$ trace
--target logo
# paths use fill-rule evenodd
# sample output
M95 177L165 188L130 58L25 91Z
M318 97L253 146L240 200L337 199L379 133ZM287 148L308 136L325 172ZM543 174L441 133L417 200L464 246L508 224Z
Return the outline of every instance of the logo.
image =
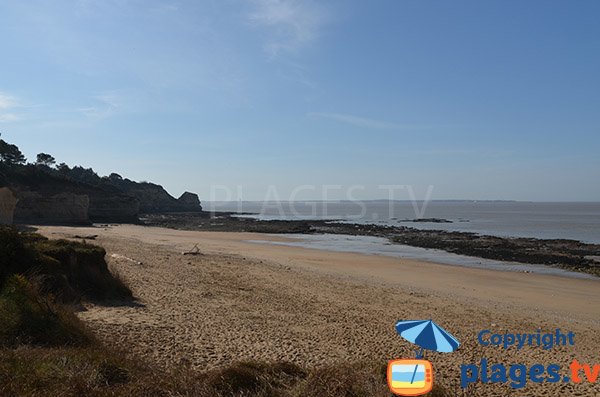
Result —
M484 384L506 384L515 390L525 388L528 384L551 383L596 383L600 377L600 364L582 363L574 357L568 365L556 363L538 363L528 364L511 362L510 364L491 362L483 356L478 363L461 364L461 385L463 389L468 389L471 384L479 383ZM575 332L564 332L558 328L550 332L544 332L540 329L531 333L518 333L508 332L501 334L495 333L488 329L480 331L477 336L478 343L483 346L496 346L501 347L505 350L512 349L517 351L526 348L540 348L544 350L550 350L557 346L575 346Z
M432 390L433 384L433 368L429 361L421 359L403 359L399 360L393 360L388 363L387 376L389 389L395 394L403 396L416 396L428 393Z
M402 396L417 396L425 394L431 391L433 387L433 368L431 363L423 358L424 349L440 352L454 352L460 344L457 339L431 320L412 320L410 321L398 321L395 326L396 332L403 338L419 347L415 359L401 359L393 360L388 363L387 374L388 387L392 393Z

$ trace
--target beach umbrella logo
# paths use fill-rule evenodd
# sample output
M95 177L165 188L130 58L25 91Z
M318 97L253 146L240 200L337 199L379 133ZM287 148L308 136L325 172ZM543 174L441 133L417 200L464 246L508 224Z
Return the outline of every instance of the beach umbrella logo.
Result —
M391 391L395 394L403 396L418 396L430 392L433 386L433 368L431 363L423 358L423 351L428 350L447 353L455 351L461 345L456 338L431 320L411 320L407 321L398 321L394 327L400 336L418 347L415 359L405 359L393 360L388 363L387 375L388 385Z
M453 336L441 327L431 320L412 320L408 321L398 321L395 326L397 333L408 341L418 346L420 349L417 354L417 358L422 358L423 349L447 353L455 351L460 345L459 341Z

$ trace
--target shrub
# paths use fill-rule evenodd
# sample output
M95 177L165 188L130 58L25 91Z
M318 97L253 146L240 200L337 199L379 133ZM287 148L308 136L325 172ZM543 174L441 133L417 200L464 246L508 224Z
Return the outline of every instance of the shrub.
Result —
M76 302L81 297L97 301L133 300L131 291L120 278L110 273L104 258L106 253L104 249L94 245L65 240L49 240L39 234L31 233L21 233L10 227L0 227L0 287L12 274L22 274L31 279L35 279L43 293L51 293L63 302Z
M36 259L33 251L25 245L25 239L13 227L0 226L0 287L7 278L16 273L22 273L28 270L31 265Z
M85 298L98 301L125 300L133 299L132 292L119 277L115 277L109 270L104 258L106 253L102 247L68 240L41 240L34 243L35 250L40 254L58 261L61 267L60 273L65 275L71 287Z
M26 278L17 274L7 280L0 293L0 331L0 344L7 346L14 346L25 344L49 346L66 345L83 345L88 344L94 339L74 314L54 304L47 299L42 297Z

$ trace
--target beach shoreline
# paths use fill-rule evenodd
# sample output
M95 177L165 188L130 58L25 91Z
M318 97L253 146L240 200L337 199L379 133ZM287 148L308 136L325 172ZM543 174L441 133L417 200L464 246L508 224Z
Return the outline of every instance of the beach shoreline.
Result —
M301 247L326 251L354 253L368 255L388 256L403 259L409 259L417 261L445 265L524 273L548 274L557 276L599 280L598 276L584 272L571 271L560 267L544 265L494 260L457 254L437 249L416 247L397 243L391 243L387 238L357 235L331 234L314 234L286 234L284 241L267 239L251 240L246 241L259 244L270 244L294 247ZM275 233L268 236L279 236Z
M90 306L78 315L104 340L167 367L185 364L201 370L222 366L238 360L284 360L308 366L330 365L340 362L386 361L391 359L414 356L413 348L396 335L393 326L396 320L431 318L456 335L463 345L458 352L448 355L437 353L430 355L442 384L458 392L460 363L478 362L482 356L495 362L556 363L567 365L574 356L584 362L597 362L596 346L600 344L600 324L596 310L600 306L599 281L544 275L468 268L374 255L325 251L306 248L251 243L256 238L286 241L287 237L252 233L186 231L135 225L82 228L41 226L38 231L50 238L97 235L92 242L106 247L108 264L129 283L142 306L108 307ZM532 348L504 350L480 346L476 341L477 332L486 328L502 332L535 332L539 329L550 331L558 328L577 334L576 345L546 350ZM592 394L598 391L598 385L562 383L554 385L528 385L526 392L530 396ZM472 395L523 395L505 385L473 385ZM197 244L201 255L182 255Z
M203 212L192 213L147 214L141 217L141 223L150 226L165 227L179 230L235 232L249 232L269 234L300 234L311 235L320 234L374 237L387 239L391 244L443 251L448 253L498 262L517 263L541 265L600 276L600 244L584 243L576 240L560 239L549 239L484 235L468 232L437 230L424 230L411 227L374 224L370 223L355 223L318 219L263 220L250 217L240 217L239 214L228 212Z

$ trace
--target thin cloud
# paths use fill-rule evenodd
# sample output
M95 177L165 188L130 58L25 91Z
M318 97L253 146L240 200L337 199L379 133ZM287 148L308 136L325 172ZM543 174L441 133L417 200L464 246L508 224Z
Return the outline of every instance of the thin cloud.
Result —
M289 0L252 0L253 11L248 15L248 19L252 25L266 30L268 35L265 41L264 50L271 57L275 57L283 52L294 52L311 43L318 38L321 29L327 18L325 10L320 4L311 1Z
M0 110L12 108L17 106L18 104L17 100L13 97L9 95L2 93L0 93Z
M424 128L423 126L411 125L406 125L382 121L346 114L322 112L311 112L306 115L311 118L319 118L328 119L355 126L373 129L384 129L388 130L397 129L407 129Z
M13 122L19 120L19 116L12 112L12 109L19 107L19 103L18 103L17 99L12 96L2 93L0 93L0 122L4 123L5 122Z
M0 114L0 122L12 122L19 121L19 116L15 115L17 114L10 113L6 113L4 114Z
M113 91L94 96L93 99L94 105L77 109L86 116L93 119L105 119L110 117L123 110L123 100L118 93Z

